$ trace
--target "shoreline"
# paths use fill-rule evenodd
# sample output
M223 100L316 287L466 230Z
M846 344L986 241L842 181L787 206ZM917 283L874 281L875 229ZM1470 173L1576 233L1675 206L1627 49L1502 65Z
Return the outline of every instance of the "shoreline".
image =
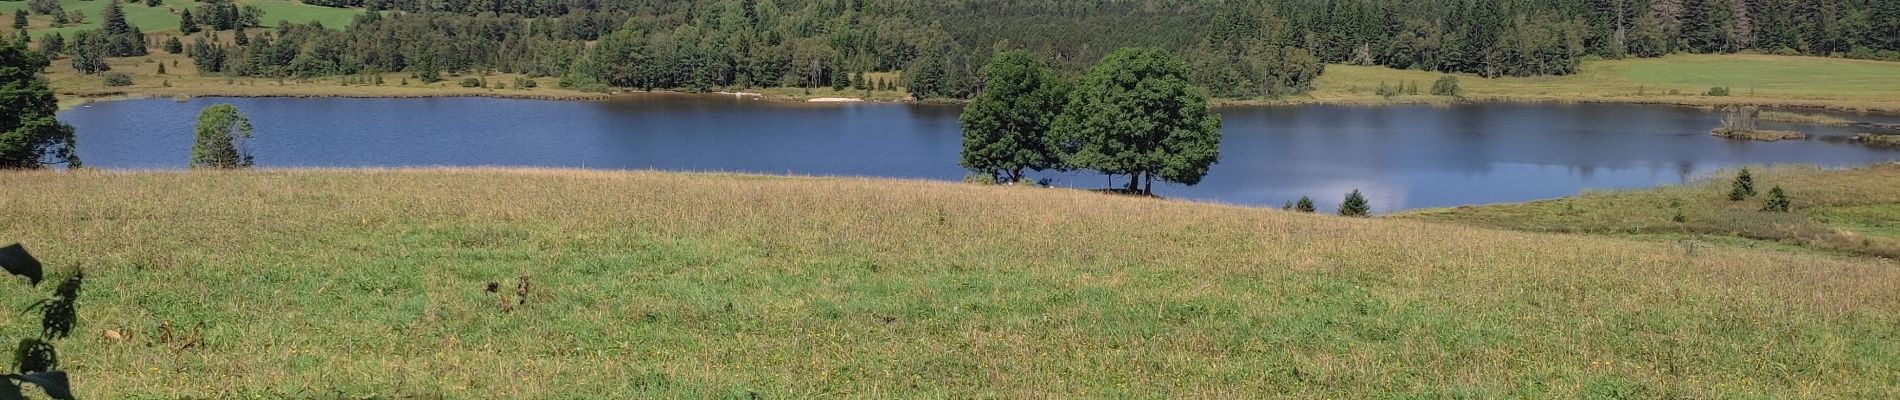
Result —
M625 95L660 94L735 97L765 101L810 104L964 104L964 100L895 100L837 97L813 97L768 95L758 92L709 92L701 93L663 90L649 91L630 90L607 93L595 93L561 90L538 90L517 92L431 89L410 87L395 87L385 93L326 90L250 91L242 90L133 90L80 93L64 92L56 95L62 110L94 103L120 101L185 97L274 98L354 98L369 99L486 98L562 101L601 101ZM1528 96L1488 95L1460 97L1428 96L1402 96L1409 98L1351 97L1317 98L1306 95L1300 97L1277 99L1248 99L1220 98L1210 99L1210 108L1303 106L1413 106L1420 105L1447 106L1461 104L1618 104L1699 107L1749 106L1778 109L1799 109L1900 116L1900 103L1871 105L1843 100L1777 100L1754 98L1717 99L1698 96L1677 96L1682 98L1637 98L1609 97L1561 98ZM292 86L319 90L322 86Z

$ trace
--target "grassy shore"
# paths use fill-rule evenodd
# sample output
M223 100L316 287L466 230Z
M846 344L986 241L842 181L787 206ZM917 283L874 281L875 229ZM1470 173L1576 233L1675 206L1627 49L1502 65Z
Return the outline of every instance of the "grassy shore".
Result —
M1678 241L1684 240L1758 247L1796 248L1828 252L1900 258L1900 165L1891 163L1844 170L1786 166L1754 170L1757 191L1764 194L1772 187L1781 185L1792 199L1793 213L1763 212L1761 195L1741 201L1728 200L1734 173L1722 173L1688 185L1634 190L1597 192L1575 197L1527 203L1412 211L1396 217L1530 231L1591 233Z
M339 170L181 173L0 172L0 241L22 241L58 270L84 266L88 277L76 337L60 343L61 359L84 394L95 397L768 397L1294 397L1298 398L1497 397L1888 398L1900 395L1900 271L1892 261L1748 248L1703 248L1593 236L1515 232L1400 219L1351 219L1058 190L888 180L552 170ZM0 312L8 337L24 337L34 316ZM1804 210L1820 199L1811 188L1788 181ZM160 341L164 324L201 334L185 340ZM523 305L512 289L523 275L533 282ZM22 289L4 294L17 310L32 301ZM102 339L106 329L130 338Z
M1458 101L1588 102L1664 104L1704 106L1745 105L1822 108L1864 111L1900 112L1900 78L1900 63L1811 57L1736 54L1732 55L1673 55L1659 58L1585 61L1576 74L1563 76L1486 78L1459 74L1462 99L1428 95L1433 81L1444 75L1440 73L1364 66L1329 65L1310 95L1277 101L1239 102L1243 103L1320 103L1343 104L1439 103ZM1393 85L1417 83L1421 95L1384 98L1375 93L1381 83ZM1703 95L1716 86L1730 89L1728 97Z

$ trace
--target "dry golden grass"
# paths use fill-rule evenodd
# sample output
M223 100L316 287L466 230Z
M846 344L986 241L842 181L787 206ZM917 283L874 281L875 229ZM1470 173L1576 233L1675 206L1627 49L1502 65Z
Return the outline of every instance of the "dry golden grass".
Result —
M1800 140L1808 138L1808 135L1802 132L1792 131L1759 129L1745 130L1740 130L1724 128L1717 128L1710 131L1712 135L1723 138L1762 141Z
M96 397L719 397L1302 397L1895 397L1900 386L1900 271L1892 262L1765 250L1684 247L1601 237L1513 232L1404 220L1355 219L1042 189L888 180L626 172L479 169L214 172L0 172L0 241L23 241L56 269L84 266L89 278L77 337L59 343L62 356L84 394ZM527 304L504 313L483 285L531 275L536 288ZM178 327L203 323L203 344L186 350L151 341L166 321ZM22 327L33 317L0 312L0 326ZM132 336L125 343L94 338L108 328ZM31 295L10 290L11 304L26 305Z

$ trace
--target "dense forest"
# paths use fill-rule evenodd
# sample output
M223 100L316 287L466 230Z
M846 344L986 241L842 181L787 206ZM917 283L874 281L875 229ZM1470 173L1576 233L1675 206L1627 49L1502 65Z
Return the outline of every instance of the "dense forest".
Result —
M300 77L405 71L430 82L445 74L500 72L559 77L563 85L589 90L610 88L705 90L774 86L886 88L898 83L864 82L863 72L904 71L904 86L918 98L969 98L980 88L977 69L1001 50L1025 50L1045 60L1060 73L1074 77L1111 50L1128 47L1154 47L1175 53L1189 64L1191 78L1220 98L1271 97L1305 92L1327 62L1500 76L1572 74L1584 58L1652 57L1670 53L1754 52L1900 60L1900 0L895 0L303 0L312 4L370 9L346 27L288 24L258 29L271 16L221 0L213 0L182 16L181 31L195 33L183 43L161 47L191 54L199 72L260 77ZM79 38L43 37L41 49L79 59L133 54L120 44L144 34L126 29L109 8L104 32Z

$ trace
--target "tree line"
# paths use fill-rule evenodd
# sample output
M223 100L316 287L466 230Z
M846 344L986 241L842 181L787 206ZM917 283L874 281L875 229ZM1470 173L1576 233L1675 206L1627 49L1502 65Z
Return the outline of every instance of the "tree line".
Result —
M852 80L868 72L904 72L901 86L920 99L968 99L983 87L977 72L999 51L1022 50L1038 56L1060 75L1078 77L1109 51L1133 46L1165 49L1186 62L1189 80L1224 98L1275 97L1305 92L1329 62L1498 76L1569 74L1587 57L1611 58L1747 51L1900 60L1900 2L1885 0L1094 0L584 0L305 0L318 5L371 9L346 27L280 23L274 30L258 28L271 17L256 8L214 0L180 12L180 29L200 72L254 77L309 77L404 71L433 82L441 74L498 72L557 77L570 87L599 90L611 87L697 91L779 86L883 89L886 85ZM107 69L99 58L144 54L144 34L125 23L116 3L106 9L102 29L71 38L41 37L43 52L70 57L88 73Z

